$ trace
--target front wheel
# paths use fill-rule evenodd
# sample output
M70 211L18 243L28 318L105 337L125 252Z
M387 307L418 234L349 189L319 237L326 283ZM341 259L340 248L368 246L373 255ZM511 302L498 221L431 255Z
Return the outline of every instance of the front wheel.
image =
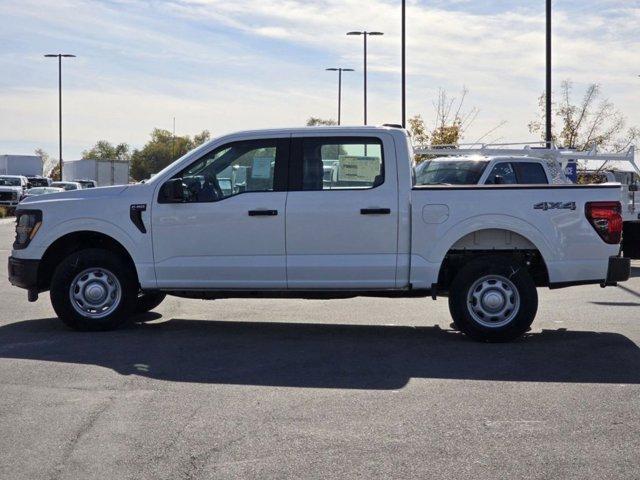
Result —
M154 291L149 292L143 292L139 293L136 302L134 309L134 314L141 314L146 313L154 309L162 303L166 296L165 292Z
M78 330L109 330L117 328L128 320L134 308L138 290L134 272L118 255L110 251L99 249L86 249L74 253L65 258L55 270L51 281L50 296L53 308L60 319L71 328Z
M467 264L457 273L450 287L449 308L455 324L461 331L475 340L489 342L504 342L513 340L521 336L528 330L534 319L537 311L538 301L536 286L525 266L507 257L491 257L478 259Z

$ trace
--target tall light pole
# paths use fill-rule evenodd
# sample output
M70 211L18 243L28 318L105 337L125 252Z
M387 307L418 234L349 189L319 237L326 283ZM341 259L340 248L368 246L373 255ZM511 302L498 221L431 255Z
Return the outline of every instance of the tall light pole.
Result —
M342 93L341 95L342 85L342 72L352 72L355 70L348 68L337 68L331 67L333 68L326 68L326 71L338 71L338 114L337 119L338 125L341 125L341 101Z
M63 165L62 148L62 58L72 58L76 55L68 54L45 54L44 56L48 58L58 58L58 67L59 99L59 160L60 180L62 180L62 169Z
M406 0L402 0L401 17L401 74L402 78L401 83L401 101L402 105L401 122L403 128L406 128Z
M547 147L550 148L553 139L552 128L552 0L546 0L546 100L545 113L546 119L545 139L547 143Z
M367 36L380 36L384 33L375 31L374 32L360 31L352 31L347 33L347 35L362 35L364 38L364 125L367 125Z

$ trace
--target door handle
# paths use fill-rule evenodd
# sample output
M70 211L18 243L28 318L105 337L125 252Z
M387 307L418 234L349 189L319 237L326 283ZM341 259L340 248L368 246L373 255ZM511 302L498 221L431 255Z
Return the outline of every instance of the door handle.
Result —
M360 210L361 215L384 215L389 214L391 213L391 209L387 208L365 208Z
M248 213L249 216L276 216L278 215L278 211L276 210L249 210Z

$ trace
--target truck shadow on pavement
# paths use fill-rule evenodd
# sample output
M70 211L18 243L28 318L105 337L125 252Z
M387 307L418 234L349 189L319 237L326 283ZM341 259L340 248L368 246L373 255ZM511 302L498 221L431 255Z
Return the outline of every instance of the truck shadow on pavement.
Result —
M539 382L640 383L640 350L634 342L620 334L583 331L549 330L529 334L522 340L507 344L482 344L471 341L459 333L437 327L379 326L262 322L242 322L175 319L165 322L138 325L114 332L84 333L67 330L53 318L17 322L0 327L0 358L25 359L103 366L123 375L133 374L164 381L270 386L363 389L399 389L415 378Z

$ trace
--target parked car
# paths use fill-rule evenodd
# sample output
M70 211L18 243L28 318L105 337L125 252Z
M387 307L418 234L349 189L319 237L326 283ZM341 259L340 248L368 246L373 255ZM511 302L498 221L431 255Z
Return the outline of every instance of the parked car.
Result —
M19 175L2 175L0 178L0 206L10 207L8 208L12 211L24 197L28 183L26 177Z
M56 182L52 182L51 186L54 187L61 188L66 191L78 190L82 190L82 185L80 183L73 181L74 182L68 181L54 181Z
M98 186L97 185L96 181L87 179L77 179L72 181L79 183L83 189L91 188L95 188Z
M63 188L53 187L34 187L27 190L25 194L25 198L47 194L64 192L65 190Z
M71 192L25 199L18 211L16 238L9 262L9 282L26 289L31 302L48 289L55 313L69 327L86 330L109 330L124 324L134 312L153 310L167 294L190 298L285 297L330 299L357 296L409 297L447 295L453 321L462 332L480 341L509 341L527 332L539 307L536 287L558 288L587 284L614 285L629 278L630 261L619 256L621 228L619 185L414 185L411 165L413 154L406 130L382 127L320 127L243 132L215 139L184 156L144 183ZM322 161L338 152L337 174L328 179ZM246 168L239 186L228 172L238 165Z
M52 179L47 177L39 176L28 176L27 178L28 184L28 188L37 187L47 187L51 185L52 181Z

